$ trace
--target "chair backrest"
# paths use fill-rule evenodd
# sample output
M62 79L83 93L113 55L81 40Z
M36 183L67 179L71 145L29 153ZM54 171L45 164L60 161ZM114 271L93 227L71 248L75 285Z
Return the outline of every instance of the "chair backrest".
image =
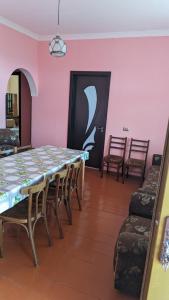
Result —
M38 219L46 212L46 200L47 196L48 186L49 183L47 179L43 177L43 179L39 182L33 185L28 186L21 189L20 193L23 195L28 196L28 222L31 222L32 218L33 217L34 217L36 221Z
M80 174L83 164L82 160L81 159L71 164L70 177L70 188L73 188L78 185L78 182Z
M118 156L119 155L123 157L124 160L125 156L127 140L127 137L117 137L110 135L109 145L108 154L109 155L111 155L111 153L116 152Z
M132 155L134 158L134 154L136 154L141 155L140 159L144 160L145 162L147 161L147 157L149 148L149 142L151 141L147 140L143 140L135 139L131 138L129 153L129 158L132 158Z
M63 169L59 171L48 177L48 181L51 182L55 182L55 196L58 200L59 197L62 197L62 199L67 196L68 190L69 181L70 171L70 165L65 165Z

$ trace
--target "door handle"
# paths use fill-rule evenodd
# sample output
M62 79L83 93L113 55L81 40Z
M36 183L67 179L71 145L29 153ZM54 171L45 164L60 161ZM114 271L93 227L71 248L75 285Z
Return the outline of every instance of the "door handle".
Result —
M104 131L104 127L100 126L101 127L97 127L97 131L98 130L103 133Z

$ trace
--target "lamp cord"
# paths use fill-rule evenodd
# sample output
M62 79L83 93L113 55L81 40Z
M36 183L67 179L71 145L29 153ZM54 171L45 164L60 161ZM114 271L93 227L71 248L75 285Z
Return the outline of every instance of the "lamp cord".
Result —
M58 0L58 27L60 23L60 0Z

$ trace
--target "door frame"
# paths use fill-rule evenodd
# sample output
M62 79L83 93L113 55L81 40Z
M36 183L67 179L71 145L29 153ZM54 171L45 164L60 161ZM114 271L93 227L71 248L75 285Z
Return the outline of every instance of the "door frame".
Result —
M70 78L69 97L69 103L68 122L67 141L67 147L70 148L71 148L72 135L73 129L73 118L72 118L75 107L75 103L74 98L75 100L76 84L76 78L79 76L90 76L103 77L107 77L108 83L109 83L108 98L108 102L109 100L110 82L111 76L111 72L109 71L71 71L70 74ZM105 141L105 135L106 131L107 121L108 103L107 105L106 114L106 123L104 133L103 147L102 156L103 156Z
M21 72L19 70L15 70L11 75L14 75L18 76L18 84L19 100L19 137L20 147L21 145L21 125L22 127L21 120Z
M10 75L17 75L18 77L18 81L19 97L19 133L20 147L21 145L21 141L22 125L21 117L22 113L22 107L23 103L22 105L21 88L22 83L21 79L21 75L23 75L25 78L28 84L30 91L31 101L30 106L31 110L30 119L30 146L32 143L32 98L30 86L27 78L23 72L19 69L17 69Z
M21 72L17 70L15 70L15 71L11 73L9 80L10 80L11 76L13 75L18 76L18 89L19 105L19 143L21 147ZM7 125L7 109L5 110L6 120L6 127Z

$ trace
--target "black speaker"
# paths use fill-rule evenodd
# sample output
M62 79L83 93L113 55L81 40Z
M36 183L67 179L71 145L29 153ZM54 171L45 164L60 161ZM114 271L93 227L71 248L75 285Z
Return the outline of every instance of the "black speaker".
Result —
M161 164L162 158L163 156L159 154L153 154L152 163L152 165L160 166Z

